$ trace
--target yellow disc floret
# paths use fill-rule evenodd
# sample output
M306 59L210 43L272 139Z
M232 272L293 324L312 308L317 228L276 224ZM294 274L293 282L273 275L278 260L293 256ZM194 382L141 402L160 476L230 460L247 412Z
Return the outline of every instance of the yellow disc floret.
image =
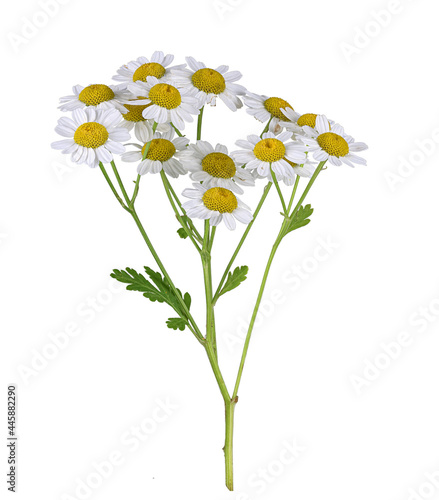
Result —
M121 116L127 121L135 122L146 121L142 114L144 109L145 109L152 104L140 105L128 104L124 104L124 107L129 111ZM132 101L146 99L143 97L139 97L136 99L132 99Z
M137 68L133 75L133 81L141 81L146 82L148 76L153 76L159 79L165 75L166 69L160 64L153 62L149 62L151 63L146 63Z
M201 163L202 167L202 170L214 177L220 178L227 179L233 178L236 173L236 167L234 161L227 155L223 153L217 152L212 153L204 157Z
M149 92L148 98L150 99L152 103L169 110L177 108L181 103L181 95L178 89L171 85L163 83L160 83L153 86Z
M304 114L298 119L297 124L301 127L306 126L304 125L311 127L311 128L315 128L316 124L316 119L318 115L316 114L310 113L306 113L308 114ZM331 129L331 127L329 123L328 121L329 129Z
M289 103L283 99L275 97L270 97L264 102L264 106L267 111L273 116L281 120L286 121L290 121L281 111L281 109L289 108L293 109Z
M232 213L238 206L237 198L230 190L223 188L218 187L214 187L206 191L203 196L202 200L206 208L213 211L217 211L221 213Z
M349 146L346 140L341 136L332 132L327 132L322 134L317 137L317 141L321 148L329 154L329 155L339 157L343 157L349 154Z
M223 92L226 88L226 83L224 77L218 71L208 68L204 68L195 72L192 76L192 82L195 87L204 92L208 94L215 94L217 95Z
M112 89L106 85L100 84L94 84L84 88L80 93L78 97L79 100L88 106L96 106L103 102L111 100L115 97L115 95Z
M153 161L157 161L164 162L170 159L175 154L176 150L174 144L170 141L166 139L152 139L146 158ZM146 143L142 149L142 156L144 156L145 150L148 143Z
M260 160L265 162L272 163L278 161L283 158L286 152L285 146L280 140L273 138L268 138L262 140L257 143L253 151L256 157Z
M76 131L74 135L74 141L81 146L95 149L103 145L108 140L109 134L106 128L102 124L95 122L88 122L79 126Z
M302 127L303 126L308 126L315 129L317 114L309 113L306 114L304 114L298 119L297 124Z

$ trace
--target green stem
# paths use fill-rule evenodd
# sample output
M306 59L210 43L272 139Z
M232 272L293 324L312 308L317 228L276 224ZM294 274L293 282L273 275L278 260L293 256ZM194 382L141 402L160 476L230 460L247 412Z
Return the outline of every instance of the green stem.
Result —
M272 178L279 196L283 209L283 213L286 217L288 214L287 209L278 181L274 172L270 163L270 169Z
M204 239L202 253L201 252L202 260L205 289L206 301L206 343L212 345L216 360L217 358L216 336L214 321L214 313L212 299L212 290L211 267L211 256L209 251L210 239L210 229L209 220L205 220Z
M170 124L179 137L184 137L184 136L175 125L171 122L170 123Z
M132 198L129 205L131 207L133 207L135 202L138 195L140 185L141 175L138 175L135 183L135 187Z
M215 305L219 297L219 294L225 281L232 266L241 248L253 225L272 186L272 182L268 182L264 189L262 196L255 211L253 215L253 220L248 224L244 233L227 266L215 293L213 300L213 304Z
M273 118L274 117L271 117L264 129L260 136L262 139L262 137L269 129L270 124Z
M126 203L128 204L129 206L131 201L128 195L123 183L118 171L115 163L112 159L111 164L112 168L120 188L124 197Z
M278 235L271 251L264 273L262 281L252 316L246 337L240 364L233 394L231 399L233 400L237 397L238 391L247 354L251 338L252 333L259 308L265 288L270 269L277 250L285 234L284 232L290 221L300 207L313 184L326 162L320 162L320 163L308 183L300 199L292 213L289 217L285 217Z
M122 199L119 195L113 184L106 171L104 166L100 161L99 166L107 182L114 195L121 205L125 210L130 211L130 210L124 203Z
M186 212L182 205L169 180L168 178L168 186L169 190L174 198L183 215L188 218L187 219L187 223L191 228L196 236L197 239L201 244L203 239L193 223L193 221L188 217Z
M201 140L202 120L203 120L204 106L200 109L200 111L198 116L197 129L197 141L200 140Z
M181 225L199 253L201 252L201 249L195 240L193 234L191 230L188 226L185 219L181 216L176 206L173 198L169 189L170 183L165 173L162 169L160 173L166 194L171 205L177 218Z
M211 253L212 248L214 240L214 239L216 232L216 226L213 226L211 232L210 240L209 245L209 253Z
M225 471L226 485L229 490L233 491L234 486L233 481L233 444L234 422L234 414L236 402L237 401L233 400L225 403L225 444L223 449L225 457Z
M296 178L293 190L288 207L287 212L287 214L289 214L295 197L298 186L300 180L300 176L296 175Z

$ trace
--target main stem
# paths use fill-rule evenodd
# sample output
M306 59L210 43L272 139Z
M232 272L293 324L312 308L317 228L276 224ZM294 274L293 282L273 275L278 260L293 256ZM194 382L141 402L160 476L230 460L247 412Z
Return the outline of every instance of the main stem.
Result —
M235 407L237 400L233 400L225 403L225 444L223 449L225 457L225 479L226 487L232 492L234 487L233 472L233 445L234 423L234 415Z

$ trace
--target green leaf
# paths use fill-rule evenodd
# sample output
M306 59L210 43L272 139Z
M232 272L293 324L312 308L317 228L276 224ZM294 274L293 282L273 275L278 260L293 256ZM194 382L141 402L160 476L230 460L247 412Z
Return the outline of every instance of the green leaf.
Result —
M309 217L312 215L313 211L310 204L303 206L302 205L291 220L286 230L285 234L300 228L306 226L310 221Z
M168 328L175 330L179 330L184 331L187 325L187 321L185 319L181 318L169 318L166 322Z
M177 232L179 236L183 239L185 239L189 236L188 235L185 229L183 227L179 229L178 228Z
M186 314L180 302L182 298L189 311L191 303L191 298L189 294L185 293L183 298L181 291L176 288L176 294L171 287L167 279L162 277L160 273L153 271L150 267L145 267L145 271L151 281L144 276L133 269L129 268L125 270L113 270L111 277L123 283L127 283L127 290L138 291L142 292L144 296L153 302L166 303L173 308L183 322L187 325L187 319ZM170 323L174 324L175 320ZM182 324L178 327L181 329Z
M223 287L218 295L218 297L234 289L239 286L242 282L246 280L248 271L249 270L248 266L242 266L236 268L233 272L229 272L227 279Z

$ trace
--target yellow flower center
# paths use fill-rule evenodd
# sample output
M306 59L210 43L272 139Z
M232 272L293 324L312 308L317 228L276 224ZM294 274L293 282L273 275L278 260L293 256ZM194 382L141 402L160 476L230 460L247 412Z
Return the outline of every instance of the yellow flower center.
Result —
M164 162L170 159L175 154L176 150L174 144L170 141L166 139L153 139L149 148L146 158L153 161L157 161ZM148 143L146 143L142 149L142 156L144 156L145 150Z
M205 192L202 198L204 204L208 209L213 211L217 211L221 213L232 213L238 206L237 198L231 191L224 188L216 187L210 189Z
M103 145L107 140L109 136L107 129L103 125L96 122L88 122L79 126L75 132L74 137L74 141L78 144L82 146L87 148L91 148L95 149Z
M112 89L106 85L100 84L94 84L84 88L80 93L78 97L79 100L88 106L96 106L103 102L111 100L115 97L115 95Z
M253 151L256 157L260 160L264 162L272 163L278 161L283 158L286 152L285 146L280 140L273 138L268 138L262 140L257 143Z
M316 119L318 115L316 114L310 113L306 113L308 114L304 114L298 119L297 124L302 127L306 125L312 128L315 128L316 124ZM331 127L328 120L329 129L330 128L331 130Z
M302 127L303 126L308 126L315 129L317 114L309 113L306 114L304 114L298 119L297 124Z
M195 87L204 92L208 94L215 94L217 95L223 92L226 88L226 83L224 78L218 71L208 68L204 68L195 72L192 77L192 82Z
M123 118L128 121L135 122L145 121L145 119L142 115L143 110L152 104L140 105L128 104L124 104L124 106L128 111L127 113L123 114ZM131 101L140 100L146 99L143 97L138 97L135 99L131 99Z
M163 83L160 83L153 86L149 92L148 98L150 99L152 103L157 105L168 110L177 108L181 103L181 95L177 88L171 85Z
M146 82L148 76L153 76L159 79L163 77L166 71L166 69L160 64L153 62L149 62L151 63L146 63L142 65L134 72L133 77L133 81L141 81Z
M228 155L219 152L211 153L204 157L201 163L203 171L207 172L209 174L214 177L228 179L233 178L236 172L236 167L234 161Z
M270 97L264 102L264 106L267 111L273 116L281 120L286 121L290 121L281 111L281 109L289 108L293 109L291 105L286 101L280 98L274 97Z
M317 141L321 148L325 151L332 156L341 157L346 156L349 152L349 146L347 142L344 138L339 135L332 132L327 132L322 134L317 137Z

